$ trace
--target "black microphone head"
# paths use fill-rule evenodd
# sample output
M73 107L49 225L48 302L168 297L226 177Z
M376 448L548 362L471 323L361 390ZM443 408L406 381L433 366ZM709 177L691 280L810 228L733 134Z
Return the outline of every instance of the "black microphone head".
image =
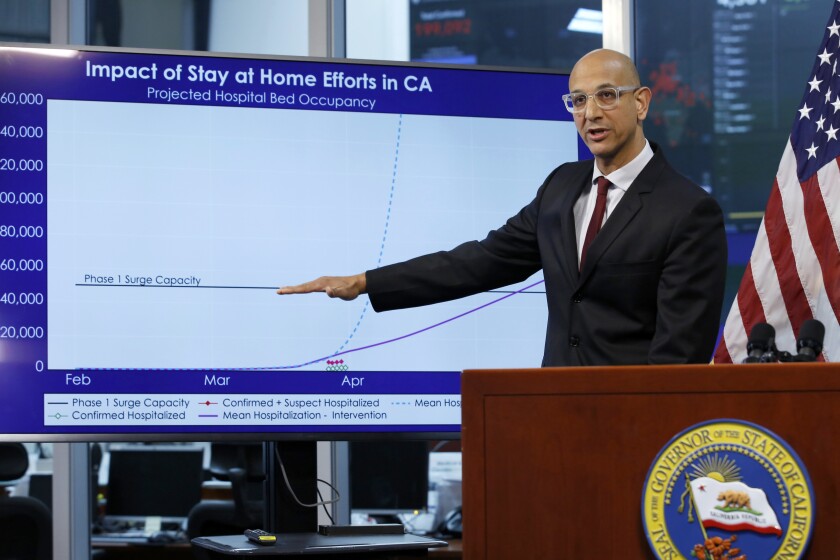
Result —
M752 328L749 339L751 340L758 340L758 339L766 341L771 338L775 338L775 330L773 326L767 323L760 322L762 323L756 323Z
M752 328L749 338L748 338L747 349L751 354L753 350L765 352L774 344L775 338L775 330L769 323L756 323Z
M775 329L770 325L766 323L757 323L752 327L746 348L749 355L741 363L758 363L767 352L775 351Z
M799 331L799 336L797 340L797 350L800 354L804 354L815 357L822 351L825 332L825 327L819 320L810 319L803 322Z

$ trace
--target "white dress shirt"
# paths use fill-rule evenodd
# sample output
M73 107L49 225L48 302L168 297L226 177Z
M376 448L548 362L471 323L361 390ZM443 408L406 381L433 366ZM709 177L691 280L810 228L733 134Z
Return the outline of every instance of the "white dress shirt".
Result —
M573 209L577 242L577 254L579 263L586 233L595 205L597 197L593 193L593 187L599 177L604 176L612 183L607 192L607 201L603 225L607 220L627 190L655 154L646 139L645 145L642 151L630 162L610 174L606 175L598 169L597 162L594 166L592 179L588 187L584 189L575 204Z

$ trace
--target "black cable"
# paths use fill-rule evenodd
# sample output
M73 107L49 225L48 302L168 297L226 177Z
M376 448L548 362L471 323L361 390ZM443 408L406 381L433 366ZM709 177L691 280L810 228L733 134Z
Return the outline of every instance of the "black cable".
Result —
M279 451L279 447L275 446L275 455L277 460L287 488L290 494L298 505L302 507L317 507L322 505L325 506L328 504L337 503L340 499L340 494L334 486L327 482L317 478L317 482L322 482L331 488L334 498L330 500L324 500L310 504L304 504L299 499L292 488L289 480L281 457ZM318 492L320 498L320 493L318 490Z

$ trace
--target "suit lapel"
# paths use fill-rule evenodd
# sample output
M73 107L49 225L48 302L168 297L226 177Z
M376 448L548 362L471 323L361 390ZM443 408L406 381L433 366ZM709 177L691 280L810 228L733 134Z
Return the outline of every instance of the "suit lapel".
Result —
M638 192L633 192L633 185L625 194L594 239L589 247L583 269L580 272L580 283L585 282L595 265L607 249L634 218L642 206Z
M596 264L614 241L634 219L643 206L643 195L651 191L657 178L661 172L664 161L660 151L656 150L653 158L634 181L619 202L589 247L584 267L580 272L579 283L584 283L591 274Z
M578 252L574 213L574 207L575 203L592 178L594 161L591 165L582 169L586 172L576 179L575 188L567 190L567 198L563 201L562 210L562 225L561 238L562 262L569 264L565 268L570 285L578 284Z

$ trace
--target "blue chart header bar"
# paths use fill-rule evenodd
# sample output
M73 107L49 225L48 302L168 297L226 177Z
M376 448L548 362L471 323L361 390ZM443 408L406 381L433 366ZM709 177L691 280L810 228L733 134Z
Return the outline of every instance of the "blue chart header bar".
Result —
M305 110L328 110L572 121L562 104L560 96L568 91L568 76L560 74L472 69L268 59L228 58L209 56L68 51L68 57L55 56L49 48L40 52L9 50L1 54L0 79L11 88L25 84L27 88L35 87L49 98L101 101L298 109Z

